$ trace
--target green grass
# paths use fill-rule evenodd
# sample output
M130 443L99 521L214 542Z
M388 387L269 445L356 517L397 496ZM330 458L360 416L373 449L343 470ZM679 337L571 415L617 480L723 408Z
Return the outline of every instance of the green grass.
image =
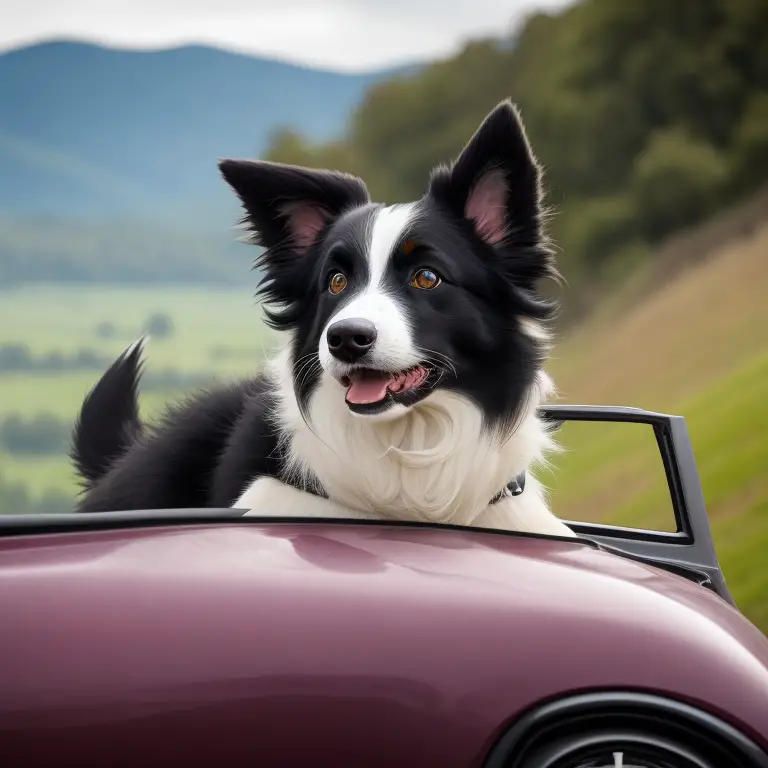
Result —
M0 452L0 475L4 480L23 483L29 490L32 495L38 498L48 490L59 490L74 494L77 489L77 484L71 467L65 456L55 455L47 456L23 457Z
M763 354L693 398L681 402L669 410L685 416L693 443L720 562L735 599L751 620L768 633L768 570L765 553L768 547L768 402L765 395L768 378L768 354ZM592 424L571 424L563 428L560 441L568 450L554 461L555 467L541 477L551 490L554 509L565 518L588 521L603 521L626 526L674 530L671 501L650 427L638 425L613 425L609 428Z
M142 333L144 323L152 313L161 312L171 316L176 330L170 338L151 338L146 351L148 372L159 372L171 368L186 374L207 374L223 379L256 371L275 338L263 323L250 284L238 289L207 290L200 288L171 289L57 286L33 287L0 292L0 344L26 344L35 356L55 351L72 355L83 347L113 358ZM45 411L72 421L88 389L99 379L100 371L57 374L27 374L0 375L0 417L14 412L27 417ZM33 497L41 497L46 490L76 491L74 478L65 455L38 458L20 457L0 451L0 478L5 482L24 482ZM142 415L152 418L170 401L177 400L183 393L176 391L154 391L141 394ZM101 321L113 322L118 332L114 339L99 339L94 331ZM225 347L229 354L226 358L217 357L213 351Z
M241 289L165 288L70 287L62 286L29 287L0 292L0 344L25 343L37 354L53 351L73 353L84 346L115 357L129 343L139 337L148 316L156 312L168 313L177 327L171 339L153 339L148 350L152 370L172 367L191 372L203 371L218 366L230 374L245 371L261 358L268 338L253 296L253 288L246 284ZM211 350L221 345L240 352L239 360L228 360L224 366L211 359ZM110 321L117 327L119 335L115 339L103 340L96 337L95 328L100 321Z
M0 376L0 413L4 414L14 412L28 416L41 411L46 411L62 418L73 418L85 395L99 378L99 373L76 372L59 375L45 374L38 375L16 374L8 376ZM142 396L142 408L148 413L154 413L164 404L170 393L157 392L153 391ZM155 367L150 361L150 370Z

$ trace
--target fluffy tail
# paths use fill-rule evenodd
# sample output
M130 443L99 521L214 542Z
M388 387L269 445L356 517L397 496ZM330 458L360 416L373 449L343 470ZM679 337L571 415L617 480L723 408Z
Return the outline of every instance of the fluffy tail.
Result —
M85 398L74 427L70 457L84 487L89 488L102 477L142 431L138 408L138 388L143 366L143 350L148 337L143 335L139 340L126 349L105 373Z

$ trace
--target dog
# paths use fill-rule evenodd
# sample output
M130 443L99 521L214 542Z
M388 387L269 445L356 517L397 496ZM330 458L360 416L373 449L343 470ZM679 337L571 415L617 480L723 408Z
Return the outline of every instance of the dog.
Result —
M363 180L345 173L250 160L221 160L218 169L240 200L250 241L264 249L256 259L266 320L282 340L279 351L255 378L210 388L169 409L157 424L146 426L139 419L137 395L143 364L143 339L124 352L86 397L75 425L71 456L84 487L77 509L83 512L177 508L240 507L255 515L396 520L484 527L572 537L574 533L549 510L544 489L529 470L556 448L550 426L537 415L537 408L555 389L543 367L550 348L550 327L558 305L538 292L539 280L558 277L542 204L542 172L530 146L517 108L507 100L491 111L452 164L434 169L424 197L410 204L385 205L372 202Z

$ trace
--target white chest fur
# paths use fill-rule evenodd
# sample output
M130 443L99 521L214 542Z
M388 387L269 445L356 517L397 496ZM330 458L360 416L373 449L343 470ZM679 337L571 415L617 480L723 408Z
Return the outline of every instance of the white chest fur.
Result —
M407 412L388 419L359 418L349 412L335 380L324 374L310 404L310 428L301 415L293 391L286 352L272 366L279 402L279 429L286 435L287 473L299 486L316 477L330 498L315 497L270 478L256 478L233 506L250 509L252 514L408 520L469 525L563 535L574 534L548 510L540 484L530 474L523 495L505 498L493 506L488 503L509 480L541 459L552 443L534 411L548 382L544 377L537 386L515 432L505 440L484 430L480 410L465 397L439 390Z
M262 477L251 483L233 507L250 510L245 514L250 516L305 517L337 519L388 519L387 516L348 507L334 500L320 497L298 490L274 478ZM527 483L525 494L518 497L507 497L494 505L489 505L475 518L474 526L486 528L573 537L574 533L554 515L549 510L539 492L531 493Z

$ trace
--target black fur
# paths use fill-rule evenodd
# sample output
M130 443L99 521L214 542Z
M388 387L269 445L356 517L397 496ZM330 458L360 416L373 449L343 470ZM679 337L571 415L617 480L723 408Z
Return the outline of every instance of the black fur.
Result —
M426 195L417 203L418 215L402 238L418 243L413 253L396 248L386 272L387 291L407 313L431 375L421 389L391 396L408 406L438 387L460 392L478 404L488 425L511 429L546 354L545 344L520 330L520 317L545 323L553 317L556 307L536 294L536 283L543 278L556 276L551 249L542 227L541 174L514 106L505 101L488 116L454 164L434 170ZM254 478L264 475L282 479L281 441L274 425L274 398L261 377L203 393L170 410L158 426L141 429L135 395L141 370L139 351L135 350L114 363L85 402L74 434L73 462L85 481L86 493L80 504L81 511L230 506ZM370 223L382 206L370 202L364 182L348 175L262 162L227 160L220 162L221 173L240 198L254 242L266 248L256 261L265 275L259 288L271 326L294 334L294 389L305 415L321 374L317 347L328 320L368 279L369 267L365 254L370 236ZM504 239L488 244L465 214L467 200L477 182L491 169L502 173L507 185ZM322 225L315 240L305 248L297 249L286 206L299 203L321 213ZM429 266L443 279L437 290L419 290L408 285L415 269ZM349 287L339 296L327 291L329 277L337 271L345 273Z
M518 110L507 100L497 106L482 123L457 160L449 167L442 166L434 170L430 181L429 196L444 210L449 212L452 220L460 223L466 237L473 239L474 245L493 259L514 290L516 301L524 313L534 318L549 319L556 309L555 305L543 301L534 294L537 282L546 277L557 278L551 247L542 227L542 172L529 144ZM501 169L510 183L506 209L510 233L501 246L492 249L480 242L463 216L463 209L470 192L484 172L491 169Z
M257 294L268 305L265 311L268 323L274 328L285 330L293 326L308 311L304 299L309 286L304 270L297 268L297 260L284 211L285 204L298 203L309 203L321 210L327 220L326 231L332 222L345 212L370 202L366 185L360 179L346 174L295 167L271 162L226 159L219 163L220 172L239 197L245 211L243 223L248 225L251 233L251 243L265 248L261 256L256 259L255 266L264 270L266 276L259 287ZM281 312L268 307L282 305ZM305 254L307 264L313 254Z
M149 509L196 508L230 506L238 497L250 478L261 475L279 476L277 439L265 420L271 404L262 379L258 378L197 394L181 405L170 408L160 424L147 428L122 450L105 472L104 462L90 463L85 469L93 479L86 494L79 504L79 510L85 512ZM115 377L101 380L95 390L102 401L115 403L132 390L127 386L131 371L127 366ZM101 440L98 425L92 423L88 432L83 431L82 420L75 437L76 445ZM114 425L110 422L103 426L108 433L114 432ZM111 383L122 376L121 387L113 387Z
M116 360L85 399L75 425L70 456L85 488L90 488L129 447L142 432L138 403L138 386L142 369L142 340L131 347Z

